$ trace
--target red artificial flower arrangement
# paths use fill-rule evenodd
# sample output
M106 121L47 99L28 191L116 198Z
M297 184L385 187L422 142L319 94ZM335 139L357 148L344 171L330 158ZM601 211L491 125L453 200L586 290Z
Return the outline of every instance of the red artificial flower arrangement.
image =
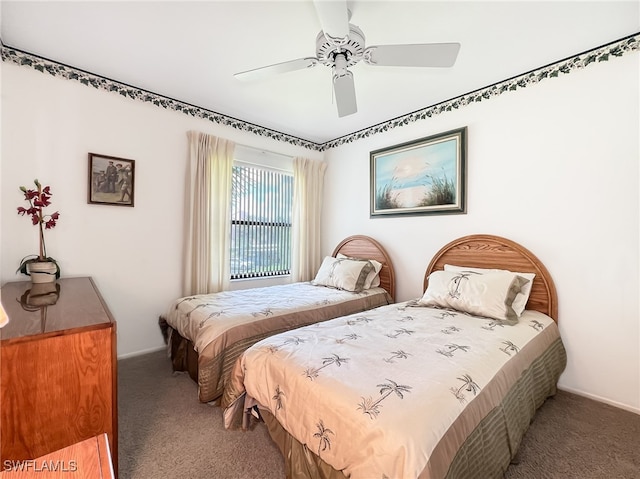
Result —
M51 204L51 200L52 194L49 186L43 187L37 179L33 181L37 189L28 189L23 186L20 187L25 199L29 204L29 208L17 207L18 214L22 216L30 216L33 225L37 225L39 229L39 255L30 255L22 259L17 271L28 275L27 264L35 262L53 262L56 266L56 279L60 277L60 270L57 261L47 255L44 233L44 229L50 229L54 228L60 215L57 211L51 214L45 214L43 209Z

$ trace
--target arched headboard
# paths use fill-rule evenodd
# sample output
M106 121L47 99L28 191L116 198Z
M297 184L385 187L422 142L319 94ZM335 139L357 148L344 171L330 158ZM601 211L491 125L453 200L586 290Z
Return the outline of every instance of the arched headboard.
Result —
M393 265L391 259L382 245L372 238L365 235L354 235L346 238L339 243L335 248L332 254L334 257L339 253L349 257L365 259L373 259L381 263L382 267L379 274L380 282L380 287L384 288L390 295L395 302L395 278Z
M527 249L514 241L497 236L484 234L476 234L462 237L452 241L440 249L433 257L426 271L423 285L425 291L428 285L428 277L432 271L444 269L444 264L481 268L505 269L515 272L531 272L536 274L529 299L526 308L547 314L557 322L558 318L558 303L555 285L546 267L536 256Z

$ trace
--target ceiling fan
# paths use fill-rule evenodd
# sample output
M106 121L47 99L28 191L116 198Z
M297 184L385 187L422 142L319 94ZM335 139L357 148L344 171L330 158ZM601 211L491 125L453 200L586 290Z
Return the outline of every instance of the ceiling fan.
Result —
M343 117L357 112L356 95L353 74L347 69L362 60L369 65L379 66L426 67L451 67L455 63L460 47L460 43L438 43L365 46L365 38L363 32L356 26L349 23L350 15L346 0L315 0L314 3L322 28L316 39L316 56L287 61L234 74L238 80L251 81L277 74L313 67L320 63L332 68L333 78L333 88L339 117Z

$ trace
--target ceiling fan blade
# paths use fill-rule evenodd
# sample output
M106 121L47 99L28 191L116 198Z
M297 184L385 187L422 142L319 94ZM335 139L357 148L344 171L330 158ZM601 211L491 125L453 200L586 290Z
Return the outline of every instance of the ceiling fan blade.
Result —
M432 43L428 44L381 45L377 46L371 46L366 49L364 59L366 63L378 66L397 66L420 67L451 67L455 63L460 47L460 43Z
M334 91L339 117L344 117L356 113L357 109L355 87L352 73L348 71L343 76L333 76Z
M330 39L340 40L346 38L349 34L349 15L346 0L315 0L314 5L321 24L322 30Z
M250 70L234 74L234 77L243 81L250 81L257 80L275 75L303 69L313 67L319 62L314 56L309 58L303 58L275 64Z

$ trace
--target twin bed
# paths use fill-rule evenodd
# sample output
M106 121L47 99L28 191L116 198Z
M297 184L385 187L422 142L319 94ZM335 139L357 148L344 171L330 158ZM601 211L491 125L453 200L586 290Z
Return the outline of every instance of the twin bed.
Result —
M230 372L237 358L251 345L272 335L307 325L389 304L394 301L395 281L393 265L385 249L375 240L365 235L355 235L345 239L336 246L330 258L326 258L321 269L325 274L316 276L317 282L305 282L179 298L170 305L165 315L160 318L161 327L166 331L169 350L174 371L187 371L192 379L198 383L198 395L201 402L219 401L226 406L224 395ZM353 291L328 287L335 281ZM351 285L345 286L349 279L355 280ZM357 283L360 278L369 284ZM355 270L358 277L349 276Z
M558 310L556 289L546 268L529 250L510 240L490 235L471 235L450 242L435 255L424 274L424 295L419 299L381 306L269 336L248 348L235 363L225 390L224 411L225 427L232 427L253 414L262 418L284 457L287 477L339 479L400 478L500 478L506 470L539 406L556 391L557 381L566 364L566 355L556 323Z

